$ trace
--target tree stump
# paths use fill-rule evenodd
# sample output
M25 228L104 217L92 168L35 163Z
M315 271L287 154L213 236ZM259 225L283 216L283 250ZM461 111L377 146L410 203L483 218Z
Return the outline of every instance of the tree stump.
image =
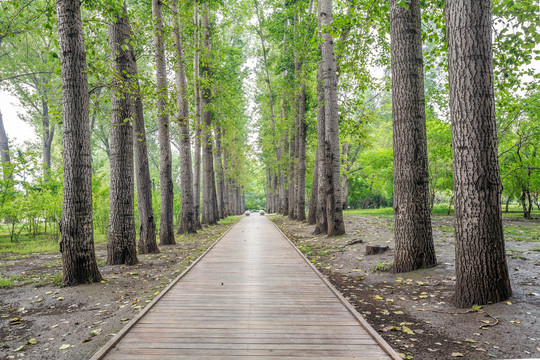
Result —
M389 250L389 248L388 246L382 247L378 245L367 245L365 254L368 255L373 255L385 252Z

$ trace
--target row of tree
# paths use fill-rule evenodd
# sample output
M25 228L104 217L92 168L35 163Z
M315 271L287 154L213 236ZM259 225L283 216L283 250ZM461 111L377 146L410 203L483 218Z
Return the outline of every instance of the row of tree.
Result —
M242 53L243 37L238 35L238 24L226 21L220 15L237 11L225 5L217 12L217 4L154 1L150 4L137 2L127 3L106 0L82 4L78 1L58 0L55 8L47 1L29 0L25 2L11 1L1 4L7 16L1 23L2 84L30 103L42 112L35 115L38 133L43 133L43 173L34 172L34 178L24 180L10 157L9 143L1 121L0 132L4 170L3 192L5 203L33 195L26 184L44 182L38 192L49 190L51 183L62 185L55 194L64 198L59 222L64 284L69 285L101 280L95 257L94 246L95 196L98 191L92 181L104 171L110 181L109 192L107 264L137 264L137 254L157 253L157 225L161 245L175 244L175 233L195 233L202 225L214 225L223 217L244 212L245 177L249 147L245 145L248 137L245 93L242 85L247 74L242 68L246 56ZM180 184L180 208L175 210L174 183ZM62 125L61 144L54 145L55 130ZM180 155L174 168L171 144L176 146ZM160 215L154 215L156 191L160 196ZM56 179L54 164L63 171L63 182ZM56 221L42 212L36 221ZM11 66L13 60L21 60L25 70ZM159 171L159 192L152 177ZM177 230L173 227L175 211L179 214ZM56 164L52 161L55 147L59 151ZM33 87L24 82L39 79ZM168 82L173 73L176 87ZM15 223L9 217L3 214L7 223ZM27 58L20 58L26 50Z
M534 161L539 161L533 143L539 136L538 127L523 126L513 119L503 129L496 119L505 114L519 112L520 122L535 122L538 92L522 98L521 103L533 102L525 109L511 108L502 102L511 98L509 89L534 89L539 75L526 70L535 52L535 40L524 38L518 30L526 29L537 34L536 19L530 15L539 9L533 4L521 7L522 17L515 17L515 7L507 2L497 2L492 16L492 1L447 1L443 12L426 7L422 14L420 1L380 3L347 2L336 6L329 0L318 0L316 17L313 2L303 1L283 4L270 1L260 4L254 0L258 23L253 28L260 39L262 51L259 78L261 90L258 95L260 161L266 165L266 196L269 209L301 221L305 220L306 152L311 142L312 181L307 222L315 225L315 232L331 236L345 233L341 211L347 207L349 179L356 172L365 173L370 193L375 178L386 177L394 211L395 233L394 271L405 272L437 265L431 226L431 215L436 193L453 187L451 202L455 202L456 226L456 264L457 280L454 301L459 307L501 301L512 295L505 256L501 211L501 172L509 153L527 164L511 161L515 167L507 178L516 180L518 172L527 176L519 182L522 200L539 185ZM391 86L392 136L384 146L389 152L375 151L370 145L372 132L390 133L379 128L386 123L376 119L390 101L386 88ZM492 44L493 21L508 22L517 30L511 35L497 29L495 59ZM512 137L525 131L523 142L498 144L497 135L506 132ZM374 74L375 66L392 68L381 77ZM533 75L533 82L528 84L522 80L525 74ZM381 161L389 171L382 173L376 169ZM508 190L508 198L517 192L514 187ZM336 7L341 11L334 18L332 12ZM429 137L426 130L426 121L431 125ZM279 116L275 110L279 103L282 108ZM428 159L428 142L432 145ZM424 53L429 65L424 66Z

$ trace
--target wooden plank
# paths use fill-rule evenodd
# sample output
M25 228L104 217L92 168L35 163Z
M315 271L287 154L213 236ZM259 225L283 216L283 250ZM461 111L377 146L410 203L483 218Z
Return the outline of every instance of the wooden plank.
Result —
M239 359L246 358L269 359L291 358L298 359L400 359L393 350L373 336L374 330L368 331L359 319L320 275L312 266L266 217L243 218L188 270L154 300L121 335L114 338L91 359Z

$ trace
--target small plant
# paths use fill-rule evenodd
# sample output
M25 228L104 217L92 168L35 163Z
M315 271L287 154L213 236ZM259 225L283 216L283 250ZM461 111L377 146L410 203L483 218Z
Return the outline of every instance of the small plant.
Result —
M389 272L393 265L393 262L390 262L384 261L382 262L378 262L376 266L371 270L374 272Z

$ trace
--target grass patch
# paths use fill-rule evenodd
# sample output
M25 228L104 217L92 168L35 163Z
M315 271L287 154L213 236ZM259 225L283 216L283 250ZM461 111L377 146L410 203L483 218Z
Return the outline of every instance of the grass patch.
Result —
M0 274L0 288L10 288L16 285L16 283L19 279L22 276L18 275L14 275L9 277L4 277L4 276Z
M454 227L448 226L440 226L438 227L441 232L449 233L453 233L454 231Z
M531 242L540 242L540 226L532 225L534 226L518 225L508 225L503 228L505 239L508 241Z
M25 255L37 253L44 254L50 254L59 253L59 242L51 238L50 234L40 234L35 237L31 237L23 234L19 237L18 241L11 241L8 234L5 226L0 226L0 253L10 253L14 254L13 259L21 258L16 255ZM107 234L101 234L96 231L95 230L94 239L95 244L99 244L106 243L107 239Z

